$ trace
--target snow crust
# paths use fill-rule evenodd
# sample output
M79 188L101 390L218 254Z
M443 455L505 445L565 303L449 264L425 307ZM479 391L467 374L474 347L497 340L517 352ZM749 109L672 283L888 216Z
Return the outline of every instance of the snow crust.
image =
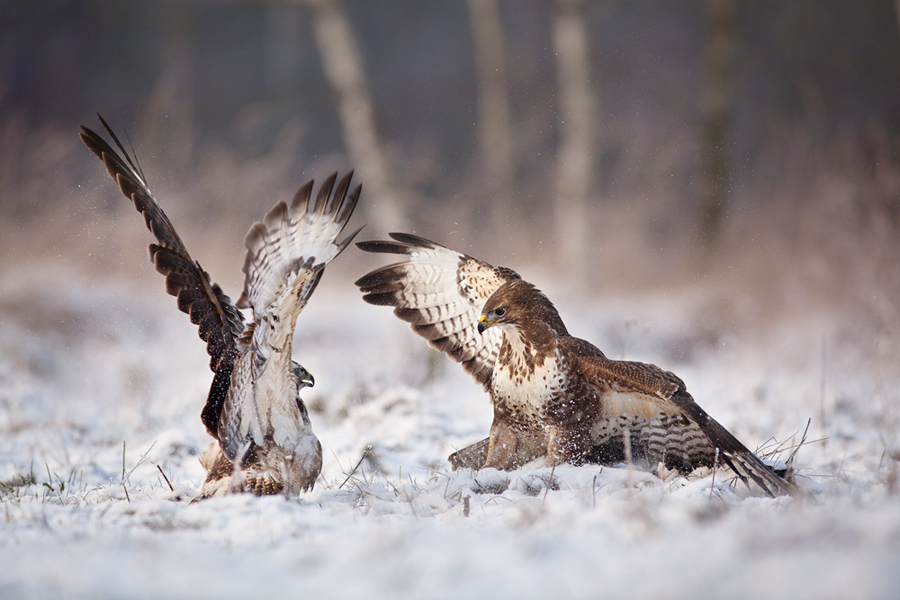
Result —
M650 361L677 373L700 404L750 447L784 445L783 460L812 418L807 442L797 453L798 483L810 492L808 499L766 498L749 492L721 472L665 477L623 465L547 468L540 460L514 472L449 470L448 454L487 435L491 414L486 394L457 366L431 350L385 309L363 304L343 272L329 273L298 322L293 356L317 378L304 396L325 455L323 473L315 489L297 501L240 495L191 504L205 478L198 456L210 440L198 418L212 377L202 342L147 266L147 289L110 280L88 282L62 271L4 274L0 289L0 597L117 598L347 597L373 598L900 598L900 499L897 494L898 369L858 344L841 342L836 318L813 315L759 335L719 333L710 341L691 338L697 324L692 300L673 296L558 303L570 331L595 343L613 357ZM543 285L550 298L566 296Z

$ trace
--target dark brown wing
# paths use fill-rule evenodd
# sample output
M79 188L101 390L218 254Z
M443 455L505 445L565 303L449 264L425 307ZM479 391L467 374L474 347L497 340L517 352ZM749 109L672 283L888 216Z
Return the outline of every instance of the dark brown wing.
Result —
M81 140L105 165L110 176L116 181L124 195L132 200L136 208L144 217L146 226L157 239L157 244L150 244L150 256L158 271L166 276L166 291L177 298L178 308L189 315L192 322L199 327L199 336L207 345L207 351L211 358L210 367L216 374L203 415L204 423L211 432L215 430L221 403L228 386L231 370L236 354L235 340L245 328L243 316L235 307L231 300L190 255L167 216L152 195L140 167L127 152L106 122L100 116L100 121L122 154L112 148L102 137L87 127L82 126Z
M477 327L482 308L489 297L506 281L520 278L513 270L501 267L495 268L484 262L412 234L391 233L392 241L367 241L357 243L358 248L368 252L404 255L408 260L373 271L355 282L363 293L363 299L370 304L393 306L395 315L411 324L413 331L428 340L429 344L463 366L464 370L488 389L502 334L498 329L488 329L483 334L478 332Z
M570 362L585 381L591 382L598 391L603 407L603 417L609 419L622 419L624 424L633 419L656 419L664 437L673 425L678 426L678 417L685 418L699 429L722 460L743 480L751 479L770 495L777 493L798 494L798 488L778 475L697 404L687 391L684 382L672 373L651 364L607 359L601 352L585 341L574 338L564 338L560 341L573 358ZM686 428L677 434L690 436L692 427Z

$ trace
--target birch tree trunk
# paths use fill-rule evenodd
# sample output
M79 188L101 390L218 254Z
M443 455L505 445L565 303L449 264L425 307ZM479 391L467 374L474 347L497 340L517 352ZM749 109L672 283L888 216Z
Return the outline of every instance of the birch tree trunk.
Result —
M589 199L592 180L592 148L595 135L595 105L590 78L587 29L582 0L556 0L552 29L552 39L557 62L559 95L560 137L556 176L556 216L559 257L565 264L574 281L585 282L588 274L589 246Z
M708 260L719 237L724 213L728 201L730 181L730 151L734 96L734 58L736 47L736 0L706 0L706 39L704 49L704 66L706 78L703 99L704 118L702 146L702 170L699 224L704 251L704 260Z
M380 142L375 123L373 104L369 94L360 53L340 0L307 0L307 4L312 8L314 36L321 56L324 72L335 95L346 148L353 166L361 177L367 199L364 204L370 228L380 234L401 229L406 225L402 197L392 185L388 164Z
M514 164L510 128L506 50L506 42L499 11L498 0L468 0L474 42L479 82L479 113L478 120L480 153L483 163L483 174L492 208L492 219L504 241L508 241L515 235L520 219L515 200Z

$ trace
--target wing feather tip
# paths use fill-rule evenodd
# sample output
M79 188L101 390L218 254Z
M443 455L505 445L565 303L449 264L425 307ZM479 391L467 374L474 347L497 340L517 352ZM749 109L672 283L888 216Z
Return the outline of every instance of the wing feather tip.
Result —
M410 249L409 245L385 240L368 240L355 243L358 248L363 251L371 253L379 253L405 255L409 254Z

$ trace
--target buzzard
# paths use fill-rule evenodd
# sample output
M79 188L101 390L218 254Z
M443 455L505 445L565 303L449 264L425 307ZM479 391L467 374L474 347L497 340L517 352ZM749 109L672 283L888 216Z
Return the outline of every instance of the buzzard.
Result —
M456 452L449 459L453 467L513 469L546 454L549 463L616 462L641 458L651 465L662 464L685 472L722 461L746 482L752 479L768 494L796 492L796 486L773 471L695 402L679 377L652 364L608 359L596 346L569 334L555 307L543 293L510 269L491 265L412 234L391 233L392 240L359 242L357 246L367 252L403 255L405 260L368 273L356 282L369 304L393 306L395 315L406 322L433 347L458 362L490 394L494 415L489 438Z
M143 173L101 116L101 122L118 149L119 153L94 131L82 126L81 140L102 162L124 195L131 199L158 243L149 245L150 259L166 278L166 292L177 297L178 308L189 315L206 345L214 378L200 418L215 441L200 456L207 475L199 497L203 498L248 490L258 495L282 493L291 497L311 489L322 468L322 448L312 429L308 412L298 392L315 383L311 375L291 357L296 319L323 275L325 266L348 245L359 230L337 242L358 201L361 185L349 191L352 172L335 184L337 173L328 177L314 198L312 180L301 187L289 205L280 201L245 236L244 290L236 305L190 255L164 211L153 197ZM238 308L252 308L254 322L246 323Z

